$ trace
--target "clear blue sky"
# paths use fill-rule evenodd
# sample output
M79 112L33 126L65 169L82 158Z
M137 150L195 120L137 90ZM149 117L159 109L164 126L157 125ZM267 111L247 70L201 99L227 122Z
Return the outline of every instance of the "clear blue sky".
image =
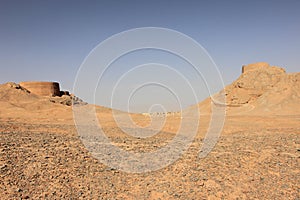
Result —
M239 76L242 65L262 61L268 62L272 65L282 66L289 72L297 72L300 68L300 0L273 0L265 1L261 0L253 1L240 0L216 1L125 1L30 1L0 0L0 66L1 72L0 83L11 81L16 82L31 80L59 81L63 89L72 90L73 84L78 68L91 50L102 41L114 34L130 29L140 27L162 27L177 30L193 38L206 49L220 69L225 84L229 84Z

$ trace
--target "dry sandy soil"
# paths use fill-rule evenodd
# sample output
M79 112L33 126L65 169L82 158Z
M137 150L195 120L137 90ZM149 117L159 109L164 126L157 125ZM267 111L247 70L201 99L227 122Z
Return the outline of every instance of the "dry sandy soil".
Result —
M247 66L240 78L220 92L225 92L227 100L226 104L227 113L224 128L217 144L207 157L199 159L198 154L210 120L210 106L212 102L210 98L199 104L201 113L198 133L190 147L176 162L160 170L144 173L128 173L106 166L92 156L80 139L73 122L72 107L65 105L66 99L49 100L49 98L37 96L12 83L0 85L0 191L1 199L180 199L300 199L300 103L299 89L300 84L299 73L293 74L287 74L279 68L269 66L264 63L260 63ZM168 117L165 125L161 133L147 139L131 137L125 134L117 127L112 117L110 109L97 106L96 111L103 128L113 143L124 150L136 152L151 152L167 144L176 134L180 117ZM132 115L133 121L142 126L149 124L149 118L141 115Z

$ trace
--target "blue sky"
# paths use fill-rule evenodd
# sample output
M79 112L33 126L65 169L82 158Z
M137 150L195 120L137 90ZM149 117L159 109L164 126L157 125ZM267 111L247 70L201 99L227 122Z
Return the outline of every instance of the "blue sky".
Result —
M110 36L129 29L141 27L163 27L182 32L195 40L205 48L219 68L225 84L229 84L240 75L242 65L256 62L265 61L273 65L282 66L289 72L299 72L300 55L300 1L292 0L246 1L242 0L236 1L231 0L227 1L132 1L30 1L0 0L0 66L1 72L0 83L11 81L16 82L31 80L59 81L63 89L72 91L73 85L77 71L85 58L93 48ZM137 97L139 106L136 110L145 111L150 102L142 103L150 97ZM155 101L168 103L169 97L157 94L161 99ZM108 106L108 102L102 101L100 95L95 102ZM122 109L123 104L115 107ZM172 106L166 110L176 109ZM92 99L85 99L91 103ZM184 102L188 105L192 102ZM201 98L205 97L206 93Z

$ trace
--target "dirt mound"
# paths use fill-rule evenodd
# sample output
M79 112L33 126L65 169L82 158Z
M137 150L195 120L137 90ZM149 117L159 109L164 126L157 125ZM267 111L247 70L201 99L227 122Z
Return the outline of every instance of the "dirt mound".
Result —
M38 96L31 93L30 91L16 83L9 82L9 83L4 84L0 85L0 101L2 104L5 103L9 104L9 105L17 108L28 109L35 109L35 105L41 103L42 99ZM40 104L47 106L47 102L43 101L44 104ZM6 107L1 107L4 108Z
M4 84L0 85L0 101L6 101L20 107L25 106L28 102L32 105L38 102L43 102L43 103L47 102L45 105L46 107L49 106L48 102L61 104L69 106L73 104L80 104L85 105L86 103L79 98L72 94L67 91L59 91L59 84L54 82L23 82L20 84L18 84L11 82ZM45 91L42 90L45 89Z
M294 115L300 113L300 73L287 74L284 69L276 66L271 66L267 63L262 62L248 65L242 67L242 74L238 79L231 84L225 87L219 94L225 94L226 98L227 114L247 114L262 115L266 114L287 115ZM201 110L205 113L209 112L211 101L209 98L199 104Z
M1 108L0 113L0 118L7 119L21 120L19 121L25 120L29 122L33 121L40 122L47 122L52 120L57 121L64 121L68 120L72 123L72 111L71 104L78 104L83 105L87 104L77 97L64 91L60 91L61 96L44 96L33 93L26 88L20 85L15 83L10 82L0 85L0 104Z

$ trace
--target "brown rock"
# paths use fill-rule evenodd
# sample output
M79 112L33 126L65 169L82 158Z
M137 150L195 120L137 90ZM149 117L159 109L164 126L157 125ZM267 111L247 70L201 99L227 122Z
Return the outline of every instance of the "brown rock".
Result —
M298 103L300 100L300 73L287 74L283 68L275 66L271 66L267 63L263 62L256 63L242 66L242 74L238 79L231 84L225 87L219 94L225 94L226 98L227 114L253 114L257 115L274 114L294 115L300 112ZM211 99L209 97L207 100L202 102L198 105L204 113L210 112ZM219 95L217 94L212 98L214 99Z

